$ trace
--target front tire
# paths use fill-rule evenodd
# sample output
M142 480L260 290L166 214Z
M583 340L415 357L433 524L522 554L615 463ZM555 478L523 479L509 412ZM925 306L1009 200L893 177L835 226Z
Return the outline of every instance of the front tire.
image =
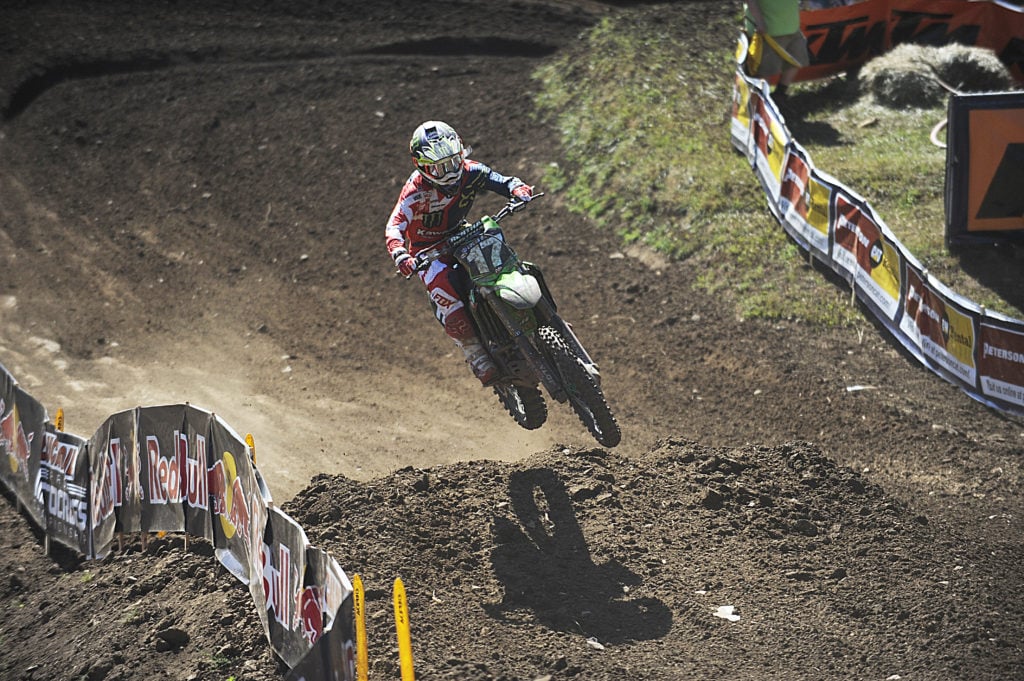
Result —
M527 430L534 430L539 428L546 422L547 414L547 407L542 394L536 387L511 384L498 384L493 387L495 393L498 397L502 404L518 425Z
M621 431L608 405L601 389L592 375L587 370L582 360L573 353L567 343L554 328L545 326L538 330L538 337L558 370L571 405L582 423L601 445L611 448L617 446L621 440Z

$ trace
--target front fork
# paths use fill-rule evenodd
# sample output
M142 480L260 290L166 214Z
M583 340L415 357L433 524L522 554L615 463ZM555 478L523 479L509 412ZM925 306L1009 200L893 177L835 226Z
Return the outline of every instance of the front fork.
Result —
M567 398L559 377L553 370L549 363L535 347L517 315L506 305L494 291L485 289L477 289L486 298L486 302L505 327L522 354L534 369L541 382L550 395L559 402L563 402ZM537 307L548 304L543 297Z

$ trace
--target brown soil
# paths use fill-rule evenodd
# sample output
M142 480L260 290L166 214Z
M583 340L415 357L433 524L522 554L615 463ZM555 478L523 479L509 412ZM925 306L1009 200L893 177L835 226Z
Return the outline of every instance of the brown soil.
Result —
M599 449L564 405L552 404L550 422L538 432L518 429L456 356L415 285L394 276L383 246L383 224L410 168L404 144L421 120L441 117L461 130L480 160L535 183L559 156L556 130L531 116L532 70L607 12L660 12L678 31L681 50L731 52L738 2L643 4L556 0L432 3L331 1L79 2L7 1L0 12L0 362L52 412L64 408L69 431L88 437L108 415L132 406L188 401L217 412L239 432L255 434L258 463L276 499L342 567L366 582L372 678L399 677L389 589L397 576L407 587L419 678L556 679L1024 679L1024 506L1020 489L1024 425L980 405L919 366L867 319L860 330L822 330L797 323L742 320L692 289L692 268L622 246L549 195L508 227L518 249L543 268L562 311L602 366L605 390L622 426L622 445ZM90 564L57 550L51 556L13 503L0 504L0 677L7 679L276 679L285 671L268 646L246 590L218 565L207 546L170 536ZM731 83L726 69L709 108L727 145ZM715 615L721 606L734 606L735 622Z

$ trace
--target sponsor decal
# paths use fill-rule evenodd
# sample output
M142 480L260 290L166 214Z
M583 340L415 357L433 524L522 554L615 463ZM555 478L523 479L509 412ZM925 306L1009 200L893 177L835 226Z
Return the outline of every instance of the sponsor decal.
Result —
M189 457L188 434L175 430L173 435L174 449L172 456L168 457L161 455L159 441L156 436L150 435L145 437L148 466L149 499L151 504L163 504L187 502L191 507L208 508L209 486L207 471L207 452L205 436L196 435L195 457Z
M447 310L456 304L461 302L460 299L449 294L441 289L434 289L431 293L431 298L438 307Z
M1024 406L1024 332L982 323L979 331L981 350L979 362L979 371L981 375L982 393L1018 405Z
M45 508L48 517L59 521L81 532L85 531L88 525L88 513L87 490L84 486L74 484L73 480L79 454L81 450L80 446L59 441L56 433L46 432L44 436L40 460L40 467L34 488L34 497L41 507Z
M115 508L120 507L123 501L122 492L121 462L122 458L122 447L120 438L111 438L101 464L100 478L103 483L95 487L92 510L94 527L100 525L102 521L113 515Z
M292 613L292 601L289 597L291 590L291 552L288 546L278 543L278 553L276 565L273 559L273 548L264 542L260 555L263 589L266 596L266 609L273 614L274 620L284 628L291 629Z
M305 640L312 646L323 634L323 622L324 610L320 587L314 585L305 587L300 594L300 606L302 633Z
M225 538L232 539L238 530L242 530L241 536L248 547L249 537L247 530L250 525L250 513L242 483L238 475L234 456L226 450L220 459L208 470L209 492L212 499L212 512L218 516Z
M16 474L20 472L26 484L29 476L28 466L31 452L31 444L34 437L33 433L26 434L18 414L17 406L13 405L10 411L6 413L0 421L0 444L6 449L11 472ZM0 412L2 412L5 402L0 398Z
M920 339L922 351L966 383L973 385L975 376L974 348L975 336L972 318L947 304L943 298L935 292L914 272L910 271L907 278L908 285L905 306L906 318L913 323L908 332L915 333Z

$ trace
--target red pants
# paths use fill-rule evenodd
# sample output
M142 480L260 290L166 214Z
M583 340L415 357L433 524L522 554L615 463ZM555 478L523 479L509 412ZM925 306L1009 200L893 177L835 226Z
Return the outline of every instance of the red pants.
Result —
M460 291L460 277L453 271L451 264L442 259L433 262L427 270L418 274L426 287L437 318L443 325L446 333L454 340L460 343L476 335Z

